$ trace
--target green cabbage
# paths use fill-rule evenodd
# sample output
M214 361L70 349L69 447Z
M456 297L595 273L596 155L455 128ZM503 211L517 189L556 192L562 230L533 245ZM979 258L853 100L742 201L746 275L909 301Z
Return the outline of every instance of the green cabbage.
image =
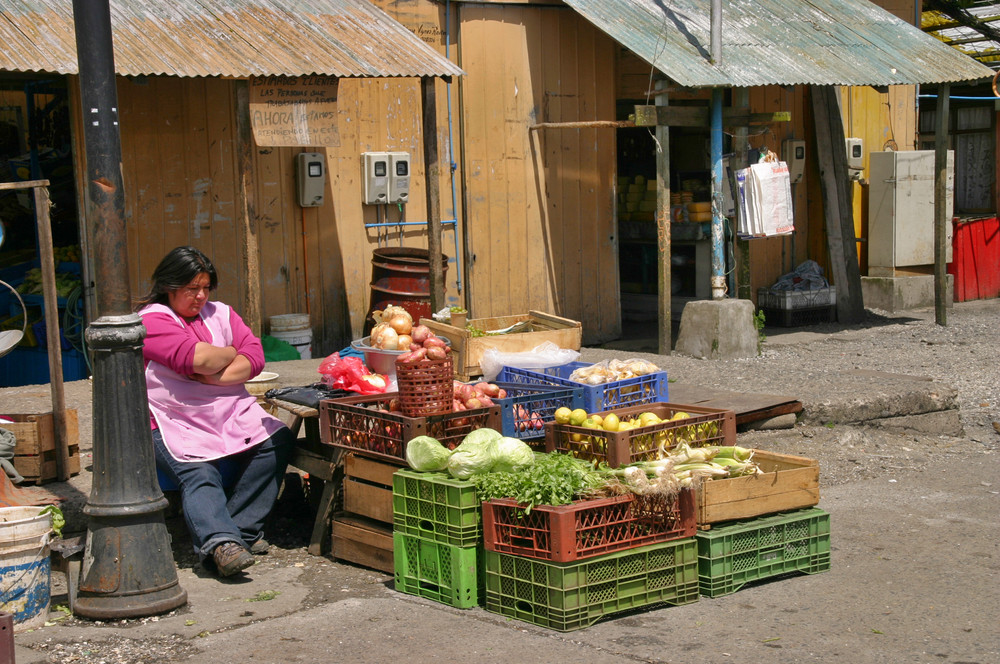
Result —
M510 437L502 437L496 441L496 452L497 460L490 472L514 472L525 469L534 463L534 452L527 444L518 439Z
M414 470L424 472L442 471L447 468L452 451L448 449L435 438L425 435L413 438L407 443L405 453L407 464Z
M464 480L474 475L489 472L496 463L497 440L501 439L503 435L493 429L485 428L480 428L468 434L452 453L448 461L448 472L455 478Z

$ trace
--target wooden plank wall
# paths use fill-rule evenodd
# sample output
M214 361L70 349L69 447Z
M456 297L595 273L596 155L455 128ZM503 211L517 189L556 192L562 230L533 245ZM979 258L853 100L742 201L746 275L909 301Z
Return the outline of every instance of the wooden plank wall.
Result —
M462 80L469 276L474 316L489 317L540 309L583 322L584 344L618 337L621 328L614 214L615 137L612 129L549 129L533 132L528 128L535 123L615 119L614 77L615 43L572 11L565 8L462 4L461 14L460 64L469 75Z
M846 135L863 139L863 181L853 183L852 205L857 237L862 239L856 244L862 276L867 274L867 245L865 240L868 230L868 197L869 189L867 179L870 153L891 150L916 150L917 124L916 93L915 86L890 86L886 92L880 92L870 87L855 86L842 88L841 95L842 111Z
M809 204L818 190L818 172L806 170L802 182L792 185L792 194L795 213L795 230L793 235L750 240L751 286L754 300L758 288L770 286L782 275L792 270L807 258L812 258L825 267L826 248L818 255L813 254L814 238L823 236L823 219L821 214L816 215ZM788 111L791 115L791 121L751 127L748 142L752 149L768 148L782 158L782 141L791 138L805 140L807 144L807 161L815 156L809 156L813 142L811 130L807 133L810 112L804 87L765 86L750 89L750 112Z
M361 152L369 150L406 150L412 157L411 197L401 216L398 209L390 209L387 220L426 221L419 80L345 79L340 87L340 147L326 149L328 167L327 201L319 208L302 208L297 204L294 162L296 153L322 148L255 147L252 192L260 251L261 312L266 334L270 315L309 312L312 324L314 353L327 354L360 337L369 302L372 250L382 244L426 247L426 226L400 227L378 232L363 225L376 220L375 208L361 204ZM236 206L239 195L236 169L235 118L237 113L233 81L150 77L139 83L125 79L119 80L131 283L135 294L147 291L152 270L166 251L182 243L197 246L213 258L220 273L219 299L239 306L246 292L237 243L240 237ZM444 233L444 250L453 262L448 281L451 300L457 301L454 236ZM448 168L441 183L443 218L454 218ZM447 159L447 104L439 103L444 109L439 140ZM440 99L445 99L445 83L438 83Z
M218 299L239 307L244 290L242 266L236 244L235 169L232 139L234 113L231 82L210 78L143 77L134 79L119 78L118 83L129 269L133 296L139 297L148 290L153 269L170 249L180 245L193 245L205 252L213 261L219 273Z

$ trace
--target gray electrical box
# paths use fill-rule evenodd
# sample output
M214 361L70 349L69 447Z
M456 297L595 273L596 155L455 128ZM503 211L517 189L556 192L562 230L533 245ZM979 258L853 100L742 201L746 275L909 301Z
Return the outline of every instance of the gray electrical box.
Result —
M363 178L363 204L384 204L389 202L389 154L385 152L366 152L362 154Z
M790 183L797 183L801 181L804 173L805 161L805 153L806 145L804 140L794 139L787 139L782 143L783 151L783 161L785 161L788 167L790 178Z
M408 152L388 152L389 170L388 202L402 204L408 202L410 183L410 156Z
M322 153L307 152L296 155L296 164L298 199L300 206L305 207L315 207L323 204L324 198L326 174L325 157Z

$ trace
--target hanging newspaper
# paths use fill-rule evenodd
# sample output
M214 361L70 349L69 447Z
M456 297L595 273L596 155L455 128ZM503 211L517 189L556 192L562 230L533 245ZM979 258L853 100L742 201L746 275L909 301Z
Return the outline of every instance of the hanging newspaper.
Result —
M738 221L737 234L745 238L755 238L789 234L794 231L794 213L792 204L789 171L786 162L775 161L758 163L736 172L737 213Z

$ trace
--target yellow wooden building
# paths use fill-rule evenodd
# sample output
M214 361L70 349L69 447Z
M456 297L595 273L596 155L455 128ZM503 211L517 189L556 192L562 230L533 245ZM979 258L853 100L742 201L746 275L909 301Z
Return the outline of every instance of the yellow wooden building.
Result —
M656 222L648 220L649 205L627 200L628 187L656 176L657 147L650 129L627 126L636 105L654 105L660 85L670 106L707 107L711 89L746 87L754 113L787 112L789 120L750 127L749 145L781 152L786 139L806 140L807 164L802 182L793 186L796 231L794 236L750 241L751 294L809 257L827 266L827 251L810 105L810 85L858 85L841 89L845 135L862 138L867 149L913 149L916 140L915 81L967 80L983 74L979 65L955 65L946 51L938 52L868 2L830 3L833 17L860 6L863 29L898 31L909 51L896 52L878 43L867 68L836 59L867 54L858 44L830 39L830 62L807 63L774 25L757 25L739 40L728 23L722 54L735 70L689 64L707 53L709 2L679 2L674 28L659 32L641 28L659 5L651 0L476 0L308 0L294 19L277 13L268 0L246 0L236 17L219 11L213 24L192 3L172 2L177 20L151 31L148 16L115 0L114 20L128 236L128 256L132 294L144 292L152 269L166 251L179 244L196 244L214 259L222 276L219 297L240 307L265 333L270 315L309 312L316 356L338 350L363 334L369 306L372 251L381 246L427 247L428 218L442 219L441 249L448 256L445 301L468 306L472 317L492 317L541 310L582 321L584 344L619 338L629 307L656 312L655 271L672 260L657 253ZM278 77L305 85L315 77L336 79L333 136L293 145L265 145L251 108ZM28 79L63 80L71 122L78 191L83 191L82 118L71 42L55 54L0 58L11 95ZM410 197L405 205L364 204L364 152L408 152L411 160ZM708 126L671 129L672 191L703 195L708 169ZM435 81L440 210L428 211L421 80ZM676 239L679 298L704 297L706 239ZM302 207L297 198L296 155L319 152L327 163L323 205ZM600 22L602 7L635 18L635 29L623 37ZM865 186L853 183L857 236L865 235ZM913 0L879 1L912 25ZM756 64L737 48L740 40L764 44ZM65 0L48 16L29 19L70 21ZM942 56L937 64L922 60L929 51ZM365 70L364 57L377 63Z

